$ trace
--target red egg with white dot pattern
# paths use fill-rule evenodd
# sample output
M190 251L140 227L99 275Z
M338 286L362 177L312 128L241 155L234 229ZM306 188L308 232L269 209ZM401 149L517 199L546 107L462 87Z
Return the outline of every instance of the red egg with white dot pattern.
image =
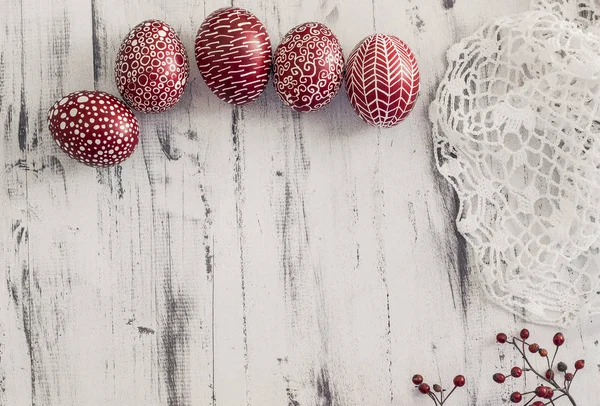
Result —
M317 110L331 102L340 89L343 77L344 59L342 48L338 39L328 27L320 23L312 22L302 24L294 28L285 35L275 51L274 58L274 77L273 82L276 90L282 101L295 111L306 112Z
M195 42L195 54L198 67L209 89L222 100L230 104L241 105L256 100L264 91L268 82L271 66L271 57L272 47L266 28L258 18L248 11L237 7L227 7L215 11L209 15L199 28Z
M120 100L107 93L95 91L81 91L70 94L57 101L48 112L49 129L54 139L60 148L72 158L93 167L109 167L122 162L132 154L138 144L139 134L139 127L138 122L131 109Z
M115 66L115 78L118 89L125 101L135 110L146 113L157 113L165 111L174 106L182 97L189 75L189 60L184 46L175 30L163 21L155 20L149 20L141 23L132 29L123 41L117 55Z

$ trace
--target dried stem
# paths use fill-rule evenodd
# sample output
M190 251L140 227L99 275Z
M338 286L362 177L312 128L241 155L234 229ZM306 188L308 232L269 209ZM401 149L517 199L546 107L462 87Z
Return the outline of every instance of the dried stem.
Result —
M429 397L433 400L435 404L439 406L443 406L445 403L447 401L457 388L457 386L453 386L455 387L444 397L444 393L445 389L444 388L440 394L440 398L437 397L434 393L430 392L428 394Z
M446 400L453 394L457 387L456 386L450 391L451 392L447 395Z
M441 404L438 399L434 394L430 392L428 395L433 399L435 404L437 405L441 405Z
M552 361L550 365L550 368L552 368L554 364L554 362L556 358L556 356L558 352L559 347L557 345L553 356Z

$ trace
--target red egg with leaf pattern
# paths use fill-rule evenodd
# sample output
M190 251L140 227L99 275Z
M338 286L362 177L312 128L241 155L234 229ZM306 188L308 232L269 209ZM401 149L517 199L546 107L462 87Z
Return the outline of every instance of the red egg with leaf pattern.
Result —
M412 51L405 43L395 36L382 34L374 34L363 40L353 51L349 57L345 73L346 89L351 105L359 116L368 123L377 127L390 127L396 125L405 120L414 107L419 93L420 83L420 74L417 61Z

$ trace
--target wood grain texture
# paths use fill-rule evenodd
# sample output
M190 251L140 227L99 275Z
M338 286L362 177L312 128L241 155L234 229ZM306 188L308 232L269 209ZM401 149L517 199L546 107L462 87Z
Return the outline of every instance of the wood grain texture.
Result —
M0 208L0 248L2 255L0 302L0 405L254 405L309 406L430 404L416 395L409 378L416 372L447 383L458 372L466 374L469 383L452 404L500 406L498 386L489 377L518 361L514 353L493 343L496 331L517 331L523 323L488 302L469 269L464 240L455 232L455 194L435 169L427 109L445 67L445 49L492 17L525 10L525 1L380 0L352 2L338 0L234 1L233 5L249 9L267 25L274 47L290 28L305 21L323 21L338 35L347 55L360 40L374 31L394 34L410 45L419 60L422 76L422 94L412 115L400 126L386 131L369 128L356 116L342 93L326 109L304 116L282 106L271 85L256 103L234 108L213 97L193 65L189 85L180 104L165 114L140 117L142 144L131 159L114 169L92 169L72 161L54 145L45 123L46 110L62 95L84 88L117 93L111 69L121 40L132 27L147 18L162 18L178 31L190 54L197 29L207 14L227 4L214 0L194 1L14 0L0 14L0 122L5 133L0 143ZM566 333L569 359L587 358L589 366L574 389L581 405L600 406L600 326L597 320L584 320ZM529 326L548 345L553 329ZM515 381L506 390L521 388Z

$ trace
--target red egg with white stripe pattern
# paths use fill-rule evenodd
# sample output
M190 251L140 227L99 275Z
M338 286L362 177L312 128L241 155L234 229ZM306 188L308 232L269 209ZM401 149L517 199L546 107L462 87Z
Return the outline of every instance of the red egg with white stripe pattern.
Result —
M417 61L412 51L403 41L393 35L375 34L368 37L359 44L349 56L345 75L346 89L351 105L359 116L368 123L377 127L390 127L398 124L404 120L413 109L418 96L420 84L420 75Z
M120 163L129 157L134 151L138 143L139 135L139 127L138 122L131 109L120 100L107 93L95 91L81 91L69 94L56 102L48 112L49 129L57 145L72 158L93 167L108 167Z
M174 106L182 97L189 75L189 60L184 46L175 30L166 23L159 20L147 20L134 27L124 39L118 52L114 70L117 87L125 101L135 110L146 113L159 113L167 110Z
M230 104L241 105L256 100L264 91L268 82L271 66L271 43L265 27L258 18L246 10L234 7L228 7L217 10L209 15L199 28L195 42L195 54L198 67L209 89L222 100Z
M336 95L340 89L343 77L344 62L343 51L338 39L328 27L320 23L311 22L302 24L294 28L286 34L277 48L274 55L274 75L273 82L277 92L283 102L294 110L302 112L314 111L328 104Z

